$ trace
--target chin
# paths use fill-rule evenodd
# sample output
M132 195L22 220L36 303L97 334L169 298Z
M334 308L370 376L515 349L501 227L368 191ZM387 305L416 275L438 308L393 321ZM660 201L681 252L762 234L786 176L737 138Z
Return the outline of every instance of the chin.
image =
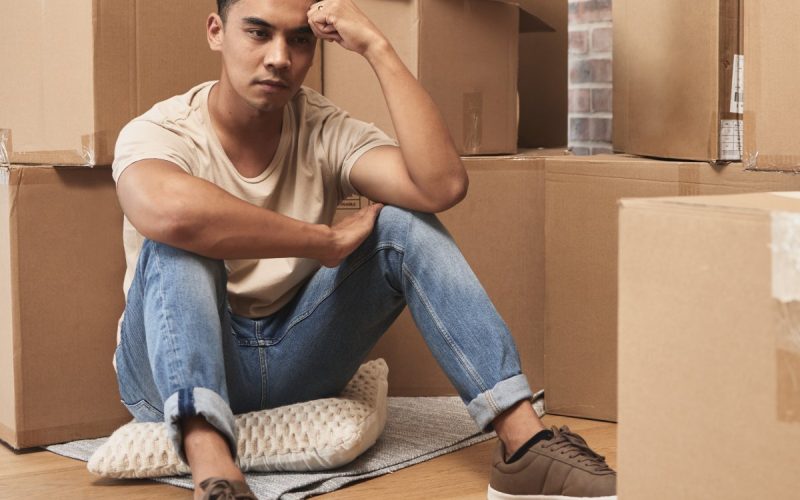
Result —
M250 106L259 111L265 113L273 112L282 109L287 103L289 99L272 99L268 100L260 99L254 99L249 101Z

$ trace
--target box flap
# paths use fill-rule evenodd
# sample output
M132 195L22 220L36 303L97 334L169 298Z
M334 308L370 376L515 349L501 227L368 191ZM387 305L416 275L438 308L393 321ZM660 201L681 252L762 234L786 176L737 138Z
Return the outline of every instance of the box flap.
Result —
M548 178L565 175L578 175L591 177L618 178L629 180L639 180L669 182L677 182L679 178L679 167L688 163L675 161L655 161L650 159L619 155L598 155L587 157L552 157L547 159L547 174Z

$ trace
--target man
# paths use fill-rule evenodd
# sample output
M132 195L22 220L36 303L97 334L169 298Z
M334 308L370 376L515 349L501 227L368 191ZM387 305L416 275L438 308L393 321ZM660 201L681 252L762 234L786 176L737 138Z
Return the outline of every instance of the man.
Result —
M382 333L407 304L437 360L456 387L479 427L496 429L501 441L494 461L489 495L493 498L551 498L555 495L605 497L615 494L615 475L581 438L563 429L545 430L530 405L530 391L509 332L446 231L432 214L457 204L466 194L468 178L447 130L432 100L407 70L388 41L351 0L218 0L218 12L207 21L208 44L223 57L220 81L199 85L188 93L163 102L129 124L118 137L113 173L126 219L124 236L128 266L125 283L127 302L115 359L122 399L138 421L165 421L178 454L191 466L196 498L253 498L235 462L234 414L335 395L344 387ZM312 61L316 39L332 41L365 57L380 81L399 140L394 142L370 124L354 120L320 95L300 86ZM378 202L331 227L335 207L347 195L356 192Z

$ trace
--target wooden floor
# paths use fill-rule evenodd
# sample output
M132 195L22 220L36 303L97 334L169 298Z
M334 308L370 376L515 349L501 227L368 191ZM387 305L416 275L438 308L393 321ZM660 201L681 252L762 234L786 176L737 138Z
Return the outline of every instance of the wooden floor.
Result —
M16 453L0 443L0 499L99 499L103 498L126 499L191 499L190 490L143 480L110 480L97 478L88 472L83 462L62 457L43 450ZM490 457L497 440L492 440L384 476L357 484L330 494L316 497L323 500L362 499L485 499ZM570 429L581 434L596 451L606 456L610 465L616 468L616 424L555 416L545 416L545 425L569 425Z

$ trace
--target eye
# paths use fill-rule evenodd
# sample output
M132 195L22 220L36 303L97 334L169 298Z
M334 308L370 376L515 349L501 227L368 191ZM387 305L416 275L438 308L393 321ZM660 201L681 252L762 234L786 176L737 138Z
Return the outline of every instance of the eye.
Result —
M268 35L267 31L260 29L249 29L251 30L247 30L248 34L252 37L256 39L264 39L268 37Z
M300 36L295 36L290 39L290 43L301 46L305 46L313 43L315 37L308 35L302 35Z

